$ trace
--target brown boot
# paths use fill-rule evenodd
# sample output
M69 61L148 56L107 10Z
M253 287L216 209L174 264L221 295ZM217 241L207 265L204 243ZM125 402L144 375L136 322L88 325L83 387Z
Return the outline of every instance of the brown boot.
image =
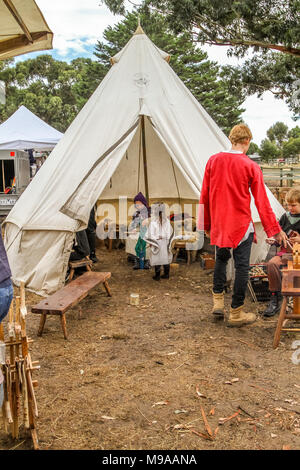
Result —
M252 313L246 313L243 311L244 305L241 306L236 308L230 308L230 312L229 317L227 321L227 326L230 327L240 327L240 326L253 323L256 319L256 315Z
M212 292L213 296L213 306L212 313L217 316L217 317L224 318L224 292L220 293L216 293Z

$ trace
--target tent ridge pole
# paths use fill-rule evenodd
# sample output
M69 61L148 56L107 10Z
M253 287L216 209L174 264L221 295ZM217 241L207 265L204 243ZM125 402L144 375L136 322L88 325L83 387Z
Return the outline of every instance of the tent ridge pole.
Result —
M148 178L147 159L146 148L145 129L145 119L143 114L141 117L142 142L143 157L144 169L145 186L145 190L146 194L145 195L148 202L149 204L149 193Z

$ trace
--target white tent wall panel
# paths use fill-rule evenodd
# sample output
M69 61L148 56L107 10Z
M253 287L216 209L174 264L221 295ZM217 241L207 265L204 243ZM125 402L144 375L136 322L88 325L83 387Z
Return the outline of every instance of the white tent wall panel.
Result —
M5 246L11 246L8 257L13 258L14 262L10 264L13 279L15 284L19 285L21 280L25 282L26 288L45 297L49 292L55 292L63 286L65 281L65 275L74 238L74 234L70 232L47 230L43 231L29 230L20 230L15 224L7 223L5 230ZM41 251L45 256L40 256ZM44 268L49 265L49 269Z

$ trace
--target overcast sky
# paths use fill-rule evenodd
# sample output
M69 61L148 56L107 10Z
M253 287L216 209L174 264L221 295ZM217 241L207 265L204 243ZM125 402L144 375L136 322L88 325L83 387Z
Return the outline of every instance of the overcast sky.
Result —
M89 57L94 59L93 52L95 43L102 38L103 31L107 26L115 24L123 18L115 16L102 4L101 0L36 0L49 26L54 33L54 48L51 53L56 59L69 61L77 57ZM292 114L282 100L275 100L271 92L266 92L262 101L254 96L248 98L242 106L246 110L243 116L244 121L250 126L256 143L260 144L261 140L266 137L266 130L277 121L284 121L290 129L300 123L292 120ZM227 58L225 48L218 46L205 47L210 59L217 61L221 65L226 63L237 64L239 60ZM34 54L29 54L25 56L20 56L17 60L24 60Z

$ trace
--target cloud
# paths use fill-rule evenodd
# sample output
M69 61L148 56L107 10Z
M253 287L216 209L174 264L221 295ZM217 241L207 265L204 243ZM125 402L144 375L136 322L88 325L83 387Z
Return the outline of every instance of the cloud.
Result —
M67 57L69 52L75 52L82 53L86 52L86 46L95 45L98 40L102 39L105 28L120 21L121 17L112 14L106 6L99 4L99 0L69 0L36 0L36 1L44 16L50 28L54 33L54 37L53 46L55 53L63 57Z
M277 121L283 122L287 125L289 129L295 127L298 123L291 119L292 114L286 104L283 100L275 99L274 95L270 92L265 92L262 99L259 99L255 96L248 97L242 106L247 110L243 114L243 119L249 126L253 134L253 141L260 145L261 141L265 138L267 130Z

